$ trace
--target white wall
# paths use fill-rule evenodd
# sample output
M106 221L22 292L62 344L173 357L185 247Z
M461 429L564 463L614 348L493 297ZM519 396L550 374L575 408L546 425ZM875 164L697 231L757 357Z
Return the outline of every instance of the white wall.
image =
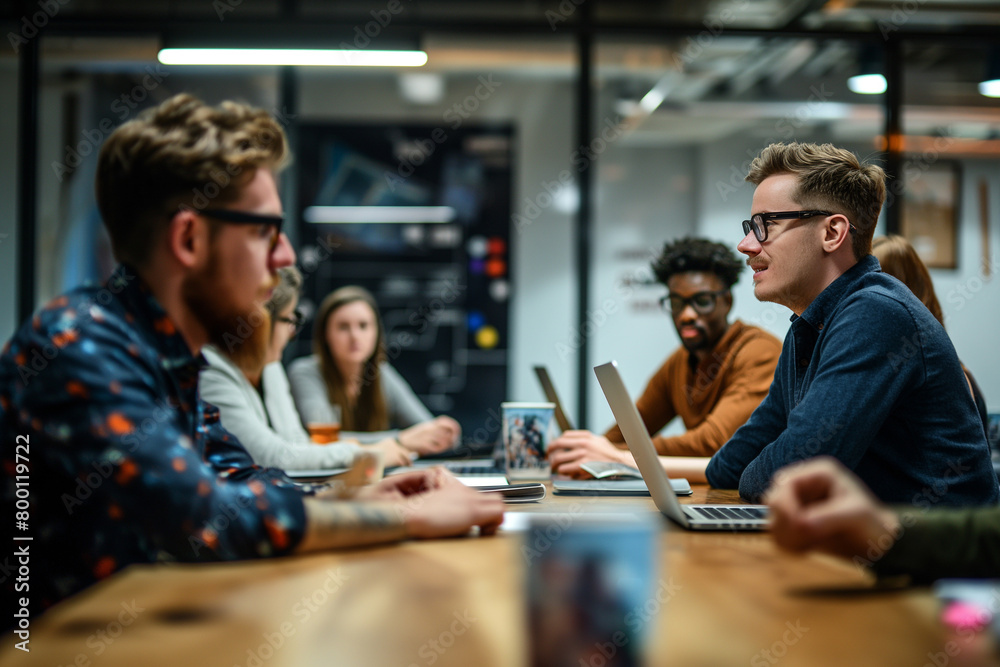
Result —
M1000 160L967 160L962 163L962 173L959 231L959 264L956 270L932 269L931 274L945 318L945 325L961 360L973 374L981 388L990 412L1000 412L1000 346L994 337L1000 329L1000 223ZM989 276L982 268L983 248L979 196L979 183L985 180L988 188L989 242Z
M697 150L688 147L650 148L631 146L615 146L602 156L597 173L600 178L597 190L596 223L594 229L591 280L591 305L587 317L594 332L591 342L589 366L616 359L627 387L633 395L639 395L654 371L680 343L672 322L659 307L658 300L666 290L655 282L649 263L661 253L665 241L695 234L698 216L696 175L699 163ZM588 373L588 427L602 432L615 421L593 373ZM575 327L563 327L567 334L577 331Z
M752 158L762 147L757 139L745 138L741 141L737 138L707 145L701 148L702 168L698 176L699 208L698 235L717 241L734 249L743 237L741 222L749 217L754 187L743 180ZM746 267L733 291L734 303L730 318L761 327L782 339L787 332L791 310L776 304L759 302L754 296L750 269Z
M552 379L569 414L576 414L576 356L560 354L560 346L564 345L566 330L561 324L577 320L577 291L573 213L553 204L542 209L531 223L511 231L512 269L511 342L508 366L508 395L511 400L544 400L543 395L532 370L533 365L544 364L549 367ZM525 91L529 96L528 116L518 123L518 146L515 158L515 184L512 214L524 215L533 211L529 203L547 203L545 186L565 180L571 165L573 130L573 87L568 84L555 86L539 83L536 91Z

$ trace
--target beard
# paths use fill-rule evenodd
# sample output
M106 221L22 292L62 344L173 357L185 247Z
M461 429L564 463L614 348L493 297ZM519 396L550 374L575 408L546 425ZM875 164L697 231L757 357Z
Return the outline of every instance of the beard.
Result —
M710 349L714 346L714 342L708 340L708 333L703 327L696 325L688 325L693 327L699 332L699 337L692 339L688 339L681 337L681 344L688 352L693 353L702 350Z
M199 322L206 330L209 342L246 374L257 374L263 368L271 338L271 318L262 302L257 302L247 311L242 310L220 294L218 287L221 283L219 263L213 255L205 269L186 278L182 286L182 297Z

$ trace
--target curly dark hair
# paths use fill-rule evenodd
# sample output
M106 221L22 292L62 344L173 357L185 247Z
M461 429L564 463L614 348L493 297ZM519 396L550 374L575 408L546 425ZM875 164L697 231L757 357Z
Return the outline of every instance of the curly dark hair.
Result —
M679 273L694 271L714 272L729 289L738 282L744 263L725 245L704 239L694 238L683 238L672 243L666 243L660 256L652 262L651 267L658 281L665 285L672 276Z

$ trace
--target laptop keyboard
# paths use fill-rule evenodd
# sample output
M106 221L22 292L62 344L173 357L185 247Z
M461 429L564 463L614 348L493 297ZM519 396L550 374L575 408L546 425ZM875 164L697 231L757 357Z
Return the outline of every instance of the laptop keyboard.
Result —
M438 463L455 475L461 476L478 475L505 475L507 470L493 462L489 463L482 461L477 464L466 461L443 461Z
M504 468L496 467L468 466L454 465L450 465L445 468L457 476L487 475L491 476L500 475L506 475L506 471Z
M758 520L766 518L766 511L762 509L758 508L735 506L731 507L727 506L713 506L709 507L701 506L696 506L692 508L701 515L710 519L730 521L737 520Z

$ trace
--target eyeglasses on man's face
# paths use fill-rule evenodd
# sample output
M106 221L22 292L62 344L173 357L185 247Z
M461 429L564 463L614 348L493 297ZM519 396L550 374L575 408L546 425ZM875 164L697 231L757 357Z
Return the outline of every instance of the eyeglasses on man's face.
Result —
M290 325L293 329L294 332L298 332L304 324L304 314L297 307L292 313L290 317L281 316L275 317L276 321Z
M773 220L802 219L810 218L818 216L826 216L833 215L833 212L818 210L803 210L801 211L794 211L763 213L759 213L752 216L750 220L743 220L742 225L745 236L752 231L755 237L759 243L764 243L768 238L768 223ZM851 224L851 230L855 229L853 224Z
M269 245L269 253L273 252L278 244L284 220L283 216L266 215L230 209L188 209L207 217L229 224L262 225L271 227L271 233Z
M698 292L688 297L683 297L673 294L669 294L661 298L659 302L662 309L672 316L679 315L689 304L696 313L704 315L713 312L717 304L718 297L728 293L728 289L723 290Z

